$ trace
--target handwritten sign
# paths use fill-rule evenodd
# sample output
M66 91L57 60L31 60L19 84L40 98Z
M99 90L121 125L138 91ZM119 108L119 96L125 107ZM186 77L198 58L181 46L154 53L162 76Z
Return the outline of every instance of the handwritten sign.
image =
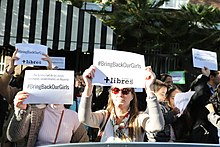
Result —
M103 49L95 49L94 52L93 65L97 66L96 67L96 70L95 77L93 80L93 84L96 85L106 86L117 85L122 85L126 87L144 88L145 81L144 79L145 67L145 63L144 56L142 55L129 52L120 51Z
M216 52L207 51L195 49L192 49L193 61L193 66L195 67L202 68L206 67L210 69L211 70L216 70L217 72L218 68L217 61L217 56Z
M30 104L39 104L43 103L50 104L72 104L73 102L73 94L74 86L73 88L74 82L74 71L54 70L26 70L25 73L24 81L23 90L24 91L29 93L29 97L25 100L25 103Z
M182 114L189 102L192 96L195 92L196 91L188 91L190 92L181 93L177 93L174 98L174 104L180 111L180 115Z
M37 44L31 44L19 43L14 46L18 49L18 52L16 56L20 59L15 61L15 65L26 65L43 66L48 66L48 62L41 59L41 58L45 57L41 54L48 54L48 47L43 45Z

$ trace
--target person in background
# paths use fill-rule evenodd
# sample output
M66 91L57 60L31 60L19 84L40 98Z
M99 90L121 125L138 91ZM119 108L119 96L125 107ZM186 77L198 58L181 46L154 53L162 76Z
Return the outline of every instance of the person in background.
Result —
M161 81L166 83L169 84L173 84L173 81L172 76L166 73L162 73L164 74L160 74L160 79Z
M166 99L168 102L168 110L172 112L174 117L174 120L176 120L171 123L173 133L171 136L176 137L172 140L175 142L188 142L190 130L191 124L190 116L189 111L187 106L186 108L180 116L178 116L179 112L179 110L176 106L175 108L174 99L174 98L177 93L181 93L183 91L180 88L175 85L171 84L173 85L169 85L168 90L166 94Z
M44 54L42 56L42 60L49 62L47 67L43 66L37 66L31 67L29 66L23 69L20 74L16 77L14 77L15 69L16 65L14 64L15 62L15 60L19 60L19 59L16 55L18 51L16 48L12 56L8 65L6 66L5 71L3 74L0 78L0 94L8 103L11 107L10 112L8 119L3 126L3 133L1 141L1 146L10 146L10 143L12 146L12 143L8 141L6 134L7 127L11 117L14 111L13 108L13 100L16 94L21 90L23 86L23 82L24 74L26 70L48 69L52 69L52 64L51 60L48 55Z
M6 119L6 117L7 117L9 112L8 107L9 106L7 102L4 97L3 98L0 94L0 139L2 137L3 129L2 131L4 123Z
M207 104L206 107L208 109L209 113L207 117L210 122L217 128L220 129L220 85L218 85L215 92L210 98L210 103Z
M0 94L6 99L9 104L13 104L13 100L17 92L20 91L23 85L23 81L25 70L29 70L44 69L52 69L52 62L48 55L44 54L42 56L44 57L41 59L48 62L48 66L46 67L43 66L27 67L22 70L21 73L16 79L17 80L15 86L14 87L10 86L10 82L13 76L16 65L14 64L15 60L19 60L19 59L16 55L18 51L16 48L11 58L8 67L7 65L4 74L1 76L0 81L0 86L1 84L0 90Z
M207 116L209 113L205 106L209 103L210 103L209 100L211 96L214 92L215 87L216 88L220 81L220 72L218 71L211 71L207 68L205 67L203 68L202 69L202 74L201 78L196 79L196 81L192 82L191 90L196 92L195 93L192 97L189 104L190 106L190 115L192 122L192 126L190 134L190 142L195 143L212 143L217 144L219 143L218 139L218 135L217 128L208 121Z
M166 95L168 91L168 84L159 80L156 80L153 86L153 88L155 95L156 95L160 105L161 111L162 111L165 122L164 130L161 131L156 133L151 133L147 132L147 137L149 142L173 142L175 139L175 135L171 132L173 132L172 123L176 121L176 116L179 112L179 110L178 108L170 109L169 105L168 107L168 102L166 98L167 98Z
M149 113L143 112L138 112L137 102L137 98L134 89L120 85L113 85L109 91L109 95L108 104L106 110L101 110L92 112L91 108L92 94L93 89L92 80L94 76L96 68L95 66L90 66L90 68L86 69L83 75L84 80L86 84L84 91L82 95L78 116L80 121L91 127L98 128L101 130L98 136L97 141L106 142L138 142L143 141L146 131L151 132L155 132L159 131L163 129L164 123L163 117L158 104L157 99L153 91L152 86L155 80L155 75L152 70L151 67L147 67L146 70L145 88L147 95L146 101L147 101Z

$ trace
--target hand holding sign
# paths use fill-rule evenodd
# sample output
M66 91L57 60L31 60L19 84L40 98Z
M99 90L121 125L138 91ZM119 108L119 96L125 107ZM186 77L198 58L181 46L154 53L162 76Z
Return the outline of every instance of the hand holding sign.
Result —
M17 57L20 59L15 61L15 65L26 65L43 66L47 66L47 61L42 60L42 56L44 53L44 55L48 54L47 51L48 47L43 45L35 44L31 44L19 43L14 46L18 49L17 53Z
M27 104L22 103L26 100L24 99L27 99L29 95L27 92L21 91L17 93L14 99L14 106L22 110L26 110L27 106Z
M179 108L180 112L181 115L187 106L192 96L195 92L196 91L188 91L190 92L181 93L177 93L174 98L174 103L177 108Z
M53 69L52 66L52 61L50 57L46 54L41 54L45 57L41 58L41 59L48 62L47 70L48 68L48 70L52 70Z
M95 49L94 52L93 65L97 67L96 68L95 76L93 80L93 85L111 86L114 85L122 85L126 87L144 88L145 84L144 81L145 75L145 63L144 56L139 54L129 52L113 50L103 49Z
M195 49L192 49L193 61L193 65L194 67L203 68L205 66L211 70L216 70L216 71L218 70L217 61L217 56L216 52L207 51Z
M89 68L84 71L83 75L83 79L85 83L86 86L85 87L86 90L84 90L88 93L83 93L87 96L90 96L92 93L92 89L93 85L92 87L92 81L95 75L95 73L96 67L93 65L92 64Z
M9 65L7 69L8 74L12 74L13 73L16 66L15 65L15 61L19 60L19 58L17 56L18 49L15 49L15 50L10 60Z
M155 82L156 76L152 70L153 69L149 66L147 66L145 72L145 87L146 91L153 91L152 87L154 82Z

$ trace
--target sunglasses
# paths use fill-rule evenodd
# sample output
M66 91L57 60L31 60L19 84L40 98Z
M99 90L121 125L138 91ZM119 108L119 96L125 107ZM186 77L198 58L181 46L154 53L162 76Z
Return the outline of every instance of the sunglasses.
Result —
M121 91L122 94L124 95L128 95L131 91L131 89L127 88L120 89L116 87L112 88L111 89L111 90L113 94L117 94Z

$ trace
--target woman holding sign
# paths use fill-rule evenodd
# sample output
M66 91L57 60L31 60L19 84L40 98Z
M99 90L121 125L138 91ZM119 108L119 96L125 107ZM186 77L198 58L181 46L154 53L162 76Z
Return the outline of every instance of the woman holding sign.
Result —
M164 120L156 97L152 89L152 86L155 80L155 75L151 69L151 67L146 67L146 72L145 87L147 95L146 99L149 111L149 113L144 112L140 113L137 106L137 98L135 93L134 88L129 88L121 86L112 86L109 92L109 98L107 108L106 110L101 110L92 112L91 108L92 94L93 85L92 84L92 79L94 78L95 70L95 66L92 66L84 72L83 77L86 85L84 91L82 95L78 116L80 121L91 127L99 128L100 130L98 136L97 141L106 142L139 142L144 140L144 135L146 131L152 132L156 132L162 130L164 125Z

